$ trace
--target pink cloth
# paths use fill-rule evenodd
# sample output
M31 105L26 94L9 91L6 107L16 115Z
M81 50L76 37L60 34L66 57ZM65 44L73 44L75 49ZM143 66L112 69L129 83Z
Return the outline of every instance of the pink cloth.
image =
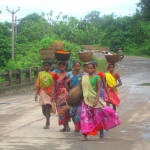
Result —
M110 97L110 101L108 100L108 96L106 92L104 93L105 101L112 104L119 106L120 102L120 99L115 91L108 87L107 89Z
M84 99L79 106L78 109L78 111L80 119L81 130L82 134L84 134L92 132L96 127L100 125L106 130L108 130L117 126L118 125L120 125L120 121L118 116L114 110L107 106L106 106L102 108L94 108L89 106L85 104Z

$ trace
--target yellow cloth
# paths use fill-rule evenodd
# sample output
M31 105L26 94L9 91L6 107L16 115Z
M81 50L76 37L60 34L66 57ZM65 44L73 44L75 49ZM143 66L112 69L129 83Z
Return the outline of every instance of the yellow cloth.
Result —
M82 87L83 93L84 101L88 106L93 107L93 104L96 99L96 96L97 94L92 87L91 82L90 84L90 79L88 75L83 75L82 80ZM106 104L106 103L99 97L96 107L93 108L100 108L107 105Z
M110 73L106 73L106 81L109 87L113 87L116 86L117 82L116 78L111 74ZM114 88L114 90L117 94L118 92L117 88Z

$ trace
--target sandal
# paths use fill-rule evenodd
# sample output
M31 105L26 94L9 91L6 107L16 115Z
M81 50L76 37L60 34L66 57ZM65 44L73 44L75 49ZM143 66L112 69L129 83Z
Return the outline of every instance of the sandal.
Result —
M99 139L100 139L104 138L106 134L106 130L103 130L103 134L100 134Z
M59 131L61 132L66 132L66 128L64 128Z

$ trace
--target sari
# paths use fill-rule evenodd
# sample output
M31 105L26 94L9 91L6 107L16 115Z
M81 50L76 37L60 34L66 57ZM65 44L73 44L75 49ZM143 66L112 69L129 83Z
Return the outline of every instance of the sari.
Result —
M105 79L105 77L103 73L101 72L99 72L96 74L100 76L100 90L101 88L100 93L100 97L104 100L105 99L104 96L105 91L103 85L102 79Z
M80 129L80 121L78 113L78 106L74 107L71 107L70 110L70 114L72 118L73 122L75 125L75 131L79 131ZM74 88L74 87L79 85L80 84L80 80L82 76L82 74L79 74L75 76L74 77L72 71L71 71L67 73L66 77L69 77L70 79L70 89Z
M96 90L97 85L97 81L100 81L99 76L96 75L91 78L90 79L88 75L84 75L82 78L82 82L83 96L84 98L80 104L79 107L78 111L80 119L81 130L82 134L91 135L97 135L97 132L103 129L108 130L115 127L120 124L120 121L118 116L114 110L108 107L104 101L100 98L99 99L96 107L93 107L93 104L96 98L96 94L97 88Z
M53 79L51 73L45 71L41 71L41 73L40 71L36 80L35 87L36 85L36 89L38 89L39 86L40 88L40 89L38 93L39 97L39 104L40 106L49 104L52 107L51 110L52 113L56 113L56 106L54 102L52 97L53 91Z
M116 77L109 73L106 73L106 78L105 76L107 84L108 85L107 88L110 98L110 100L108 100L108 96L105 91L105 101L109 103L113 104L117 106L119 106L120 102L120 98L118 96L118 89L116 88L115 87L113 91L111 88L114 87L117 83L117 79L115 78Z
M57 76L59 77L56 81L55 97L56 101L57 110L59 119L58 120L58 124L61 125L65 124L70 118L69 108L67 106L63 106L59 107L58 106L64 102L66 102L66 100L68 93L66 89L64 84L63 84L62 80L64 76L60 77L61 76ZM66 82L67 84L69 80L66 80Z

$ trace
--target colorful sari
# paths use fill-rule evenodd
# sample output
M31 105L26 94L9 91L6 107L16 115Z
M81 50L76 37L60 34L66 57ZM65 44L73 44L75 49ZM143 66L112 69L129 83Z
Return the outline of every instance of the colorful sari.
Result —
M37 90L40 86L40 89L38 93L39 97L39 104L40 106L49 104L50 105L52 106L51 112L54 113L56 112L56 107L54 101L53 103L53 99L51 95L53 94L53 79L51 73L44 71L40 71L42 72L39 72L35 85Z
M55 96L57 109L58 115L59 117L58 124L61 125L65 124L70 118L69 108L67 106L57 107L64 102L66 102L66 100L68 93L66 90L66 89L62 81L62 78L65 76L60 77L60 75L56 82ZM67 84L69 80L66 80Z
M81 130L80 129L80 122L78 112L78 106L74 107L71 107L70 110L70 114L72 118L73 122L75 125L75 131ZM79 74L75 76L74 77L72 71L71 71L67 73L68 74L65 76L70 78L70 89L74 88L74 87L79 85L80 83L80 79L82 76L82 74Z
M119 106L120 102L120 98L118 96L118 91L116 87L113 91L111 88L115 86L117 83L117 79L115 78L116 77L109 73L106 73L106 76L105 76L107 84L108 85L107 88L110 98L110 99L109 101L108 96L105 92L105 101L109 103L113 104L117 106Z
M100 80L98 76L94 76L91 78L90 79L88 75L84 75L82 78L82 83L83 95L84 99L83 100L79 106L78 111L80 119L81 130L82 134L91 135L96 135L98 131L102 130L103 129L108 130L120 124L120 121L118 116L115 111L107 106L106 107L106 103L100 98L99 99L96 107L93 107L93 104L96 98L97 85L97 81L99 81Z

